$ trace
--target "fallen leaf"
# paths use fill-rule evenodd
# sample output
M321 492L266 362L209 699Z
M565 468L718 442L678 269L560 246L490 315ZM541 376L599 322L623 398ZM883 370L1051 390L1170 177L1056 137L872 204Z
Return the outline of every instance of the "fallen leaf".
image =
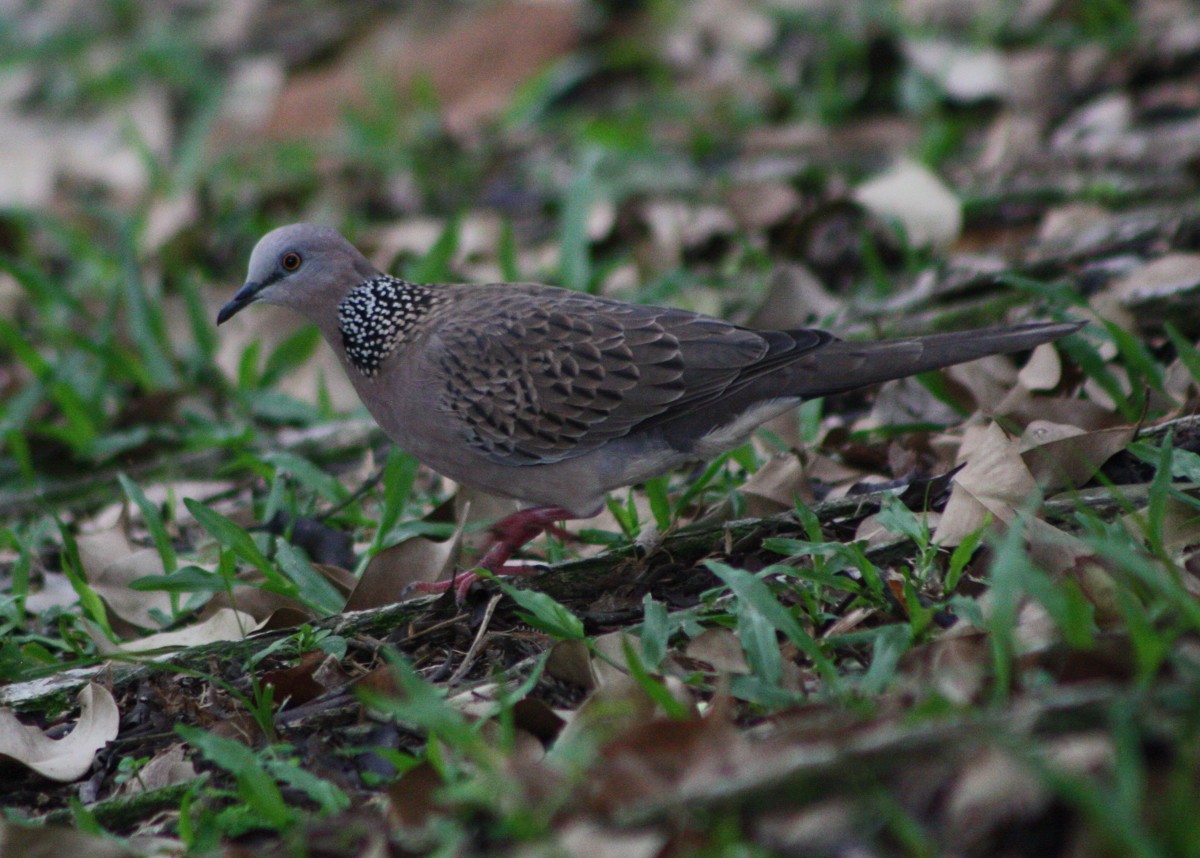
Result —
M1035 493L1038 485L1021 457L1019 440L1008 436L993 422L981 433L974 433L965 466L954 476L952 492L934 535L934 543L952 547L982 525L989 513L1005 523L1014 519L1016 509Z
M511 0L478 9L470 9L450 18L450 24L436 31L415 32L403 39L377 37L363 42L356 51L350 51L336 64L293 76L284 86L265 132L276 140L328 135L339 128L348 107L364 105L368 99L368 77L362 67L384 68L391 86L406 93L416 81L427 81L436 95L448 131L458 135L468 134L509 105L516 88L575 46L580 34L576 9L570 4L540 3Z
M174 743L160 750L137 772L135 776L123 784L118 792L122 795L132 795L194 780L198 775L192 762L186 758L186 749L182 743Z
M65 737L56 740L48 737L41 729L21 723L10 709L0 709L0 756L7 757L52 780L63 782L71 782L83 776L90 768L97 752L118 736L119 712L111 693L98 684L89 683L79 692L80 713L75 726Z
M351 593L343 610L349 612L390 605L417 594L406 591L410 585L417 583L431 583L448 578L454 571L460 552L465 519L449 539L438 541L423 537L413 537L381 551L372 557L363 571L360 581Z
M840 318L845 311L846 305L844 301L830 293L810 269L798 263L789 262L776 266L771 276L766 296L749 321L752 327L785 329L829 322Z
M171 595L164 591L140 591L131 589L130 583L144 577L164 575L164 569L161 557L155 548L135 548L127 538L122 527L118 525L106 531L93 534L80 534L76 538L82 570L89 584L117 617L138 628L161 628L165 623L155 618L153 612L157 611L169 621L172 615ZM133 633L120 629L121 634Z
M603 826L587 819L575 819L567 823L552 836L561 854L570 858L654 858L659 855L667 841L667 834L657 830L633 830Z
M926 246L943 247L952 243L960 236L963 220L962 203L952 191L929 169L914 161L903 159L884 172L858 186L853 195L854 199L867 209L881 218L898 221L903 227L908 242L916 247Z
M746 661L742 646L736 634L728 629L714 627L706 629L690 641L685 648L685 653L688 657L709 664L717 673L748 674L752 671Z
M1045 343L1035 348L1026 364L1018 371L1017 380L1029 390L1052 390L1058 385L1062 377L1062 364L1057 350L1052 343Z
M146 853L132 851L113 839L87 834L78 829L54 825L21 825L0 817L0 854L8 858L51 858L71 856L86 856L90 858L135 858Z
M234 641L243 639L252 632L261 628L262 624L256 622L251 615L229 608L221 608L206 619L176 631L159 633L117 644L113 644L97 632L89 632L99 652L104 655L122 653L143 653L165 649L187 648L222 641Z
M783 452L773 456L742 485L741 492L746 500L746 515L760 517L794 508L798 499L806 503L813 503L815 497L800 459L794 452Z
M1136 426L1126 426L1087 432L1075 427L1036 419L1029 424L1022 436L1021 445L1021 456L1038 485L1046 492L1066 487L1079 487L1087 483L1109 458L1124 449L1132 440L1136 431Z
M990 99L1000 99L1006 96L1009 90L1008 72L1003 54L999 50L937 39L908 39L903 44L903 51L912 66L936 82L952 100L962 103L972 103Z

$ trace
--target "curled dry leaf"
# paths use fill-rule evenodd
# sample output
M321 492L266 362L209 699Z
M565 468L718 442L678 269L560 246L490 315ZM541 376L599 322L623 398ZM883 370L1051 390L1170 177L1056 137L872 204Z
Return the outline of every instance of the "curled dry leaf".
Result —
M41 729L23 724L9 709L0 709L0 756L9 758L52 780L63 782L75 781L88 771L97 752L118 736L119 712L115 701L108 690L96 683L88 683L78 696L81 709L77 723L70 733L61 739L51 739Z
M232 592L217 593L205 606L200 615L200 621L206 621L218 612L231 609L250 616L263 628L276 627L278 622L296 619L300 622L313 619L315 615L295 599L255 586L253 582L260 582L263 578L256 572L239 578L246 583L234 587Z
M65 608L76 603L78 595L65 574L60 573L44 572L42 578L41 588L28 593L24 602L26 612L36 614L57 607Z
M577 640L562 640L554 644L548 657L545 668L548 675L554 678L574 684L592 692L598 685L598 680L592 666L591 654L584 642Z
M708 785L727 782L730 772L746 754L747 739L727 721L722 707L716 705L707 716L683 721L661 718L635 723L600 747L599 760L590 782L590 804L600 813L615 813L648 804L671 804L692 791L704 791Z
M1017 374L1010 359L1002 355L993 355L975 361L950 367L945 370L946 376L966 390L973 400L974 410L980 410L986 413L993 413L997 411L1017 382Z
M408 828L423 828L429 820L443 808L435 801L434 793L443 787L442 779L436 767L428 761L423 761L405 772L388 787L387 793L388 797L389 815L395 824Z
M870 418L875 424L882 426L892 426L924 423L929 424L952 425L961 419L959 412L954 407L935 395L916 378L910 377L884 383L879 389L872 403ZM964 403L970 410L975 407L974 398L963 396Z

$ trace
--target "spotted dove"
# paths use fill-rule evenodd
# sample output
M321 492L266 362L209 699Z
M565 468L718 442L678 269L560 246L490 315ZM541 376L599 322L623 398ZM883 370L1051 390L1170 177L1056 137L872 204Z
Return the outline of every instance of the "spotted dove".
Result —
M739 446L757 426L806 400L996 354L1030 349L1078 330L1078 323L1040 323L876 342L845 342L817 329L755 330L683 310L638 305L536 284L421 286L380 272L333 228L297 223L264 235L251 254L247 282L218 313L219 325L256 300L288 307L313 321L337 354L363 402L385 432L419 460L455 481L531 504L495 525L496 540L481 565L500 573L514 551L554 521L593 515L600 510L606 493ZM455 585L461 595L474 576L462 576Z

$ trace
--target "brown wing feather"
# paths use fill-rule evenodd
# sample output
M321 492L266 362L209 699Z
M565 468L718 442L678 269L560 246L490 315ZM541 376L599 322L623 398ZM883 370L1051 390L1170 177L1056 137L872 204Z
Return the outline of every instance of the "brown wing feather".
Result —
M768 358L774 344L760 333L683 311L626 304L548 287L510 285L472 288L455 295L457 306L437 329L438 359L444 385L441 407L459 419L470 444L493 460L506 464L544 464L574 457L650 423L689 411L721 395L746 372Z

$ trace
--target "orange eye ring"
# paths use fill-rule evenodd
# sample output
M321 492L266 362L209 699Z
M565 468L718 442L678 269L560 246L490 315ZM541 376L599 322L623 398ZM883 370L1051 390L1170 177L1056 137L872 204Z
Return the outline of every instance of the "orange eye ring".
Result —
M291 251L282 255L280 259L280 265L285 271L292 272L296 271L300 266L302 262L301 254Z

